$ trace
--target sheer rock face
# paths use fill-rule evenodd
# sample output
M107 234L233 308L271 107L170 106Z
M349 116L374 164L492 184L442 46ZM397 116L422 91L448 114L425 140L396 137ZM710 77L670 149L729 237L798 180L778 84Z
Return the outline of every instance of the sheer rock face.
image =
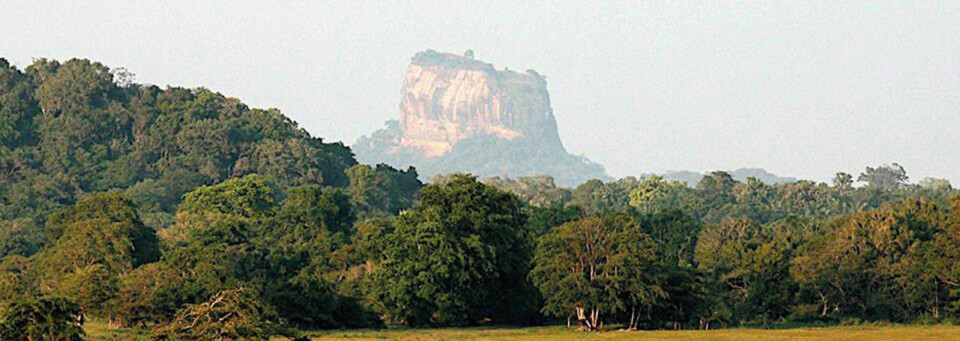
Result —
M467 172L479 176L506 176L510 177L548 175L554 177L559 185L574 186L590 179L609 180L602 166L583 157L567 153L560 140L544 78L531 69L523 73L496 70L492 65L475 60L470 50L462 56L429 50L415 55L404 77L401 95L399 120L388 120L384 128L361 138L351 147L358 161L370 164L384 163L397 167L414 166L422 179L457 172Z
M414 155L429 158L439 156L448 152L460 141L481 136L492 136L502 140L512 140L524 138L562 148L546 87L545 78L530 69L525 73L497 70L491 65L472 59L472 51L468 51L465 56L427 51L416 54L408 68L402 85L399 126L401 133L399 146Z

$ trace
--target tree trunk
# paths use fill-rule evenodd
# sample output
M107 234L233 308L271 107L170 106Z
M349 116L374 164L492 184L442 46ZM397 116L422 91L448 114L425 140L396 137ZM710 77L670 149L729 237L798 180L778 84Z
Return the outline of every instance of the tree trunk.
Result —
M579 327L581 331L594 331L599 329L600 323L600 313L599 309L593 308L589 312L583 307L577 307L576 310L578 321Z
M580 331L588 331L593 330L589 320L586 315L584 307L577 307L576 310L578 321L578 326Z
M820 295L821 302L823 306L821 313L821 317L825 317L827 315L828 311L828 302L826 298L822 293L818 293L819 297Z
M938 319L940 314L939 313L939 303L940 305L939 298L940 291L939 288L939 282L935 282L934 301L934 305L932 314L935 319Z
M592 311L592 319L591 317L592 323L591 321L592 326L592 330L598 330L600 325L600 323L599 319L600 313L599 309L594 308Z

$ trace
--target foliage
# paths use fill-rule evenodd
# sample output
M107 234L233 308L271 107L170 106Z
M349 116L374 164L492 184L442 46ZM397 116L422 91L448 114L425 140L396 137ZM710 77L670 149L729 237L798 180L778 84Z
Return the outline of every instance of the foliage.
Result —
M24 340L78 341L85 335L79 306L65 299L41 297L42 298L19 300L6 309L0 317L0 339L17 341Z
M556 185L553 177L547 176L520 177L515 179L511 179L506 177L499 176L483 179L483 183L514 193L529 205L534 207L547 208L559 206L570 200L570 195L569 191Z
M209 212L223 214L231 214L249 218L261 217L269 214L273 206L272 190L264 179L255 174L251 174L242 178L234 178L213 186L202 186L184 196L181 210L190 213Z
M29 295L31 290L27 274L29 267L30 260L25 257L17 255L13 255L0 259L0 313L7 306L18 300L23 299Z
M522 229L525 220L520 201L513 195L479 183L474 177L457 175L444 185L429 185L422 190L419 204L397 218L394 231L387 235L382 258L373 279L372 294L382 304L386 314L393 322L404 322L411 325L442 324L462 325L477 322L484 318L498 320L509 319L525 309L523 287L531 250L531 242L528 234Z
M397 214L403 210L410 208L416 200L422 184L418 179L417 171L412 166L405 171L398 170L385 164L379 164L375 167L364 165L356 165L346 170L347 174L350 179L349 192L353 201L366 216L385 217Z
M790 262L796 247L804 242L805 235L800 228L804 222L795 220L776 222L763 227L747 219L734 219L718 225L707 226L699 233L696 251L697 266L718 286L715 290L722 298L725 309L730 310L732 321L759 321L765 324L771 320L784 318L788 313L787 308L792 301L796 285L790 275Z
M929 313L938 318L945 302L949 284L927 275L935 266L926 262L934 261L934 255L945 250L930 249L932 240L945 240L945 220L941 208L929 202L909 200L902 203L840 219L828 231L804 246L804 252L794 260L791 270L800 285L802 295L806 295L811 303L817 305L820 319L837 319L852 317L871 319L903 320Z
M208 300L202 303L189 305L177 313L176 318L171 323L155 329L152 334L156 339L165 340L169 339L176 340L268 340L270 335L285 333L284 329L278 323L277 316L274 311L260 302L255 293L249 289L239 288L220 292L214 295Z
M50 222L61 234L55 242L32 258L31 275L39 289L51 295L66 298L80 305L83 312L100 312L116 292L116 281L119 274L129 272L139 265L155 261L160 257L158 240L153 230L140 222L135 207L117 192L110 192L87 197L51 216Z
M40 59L21 71L0 59L0 221L28 219L41 228L45 223L46 216L60 208L71 205L85 194L114 190L124 191L142 210L147 224L156 228L168 225L182 195L198 186L221 182L229 178L256 173L279 184L280 188L310 184L345 187L349 182L344 170L356 164L349 149L339 143L327 143L311 136L276 110L251 109L239 101L205 89L166 88L118 81L113 70L99 63L78 59L62 62Z
M361 294L356 292L342 293L338 285L354 278L349 270L357 263L365 261L364 256L359 256L351 243L352 237L356 234L354 224L356 218L348 195L337 189L323 189L316 186L305 186L292 189L274 218L265 225L257 242L259 248L268 252L264 261L270 275L265 287L265 301L278 308L280 315L295 325L308 328L365 327L374 323L375 318L368 316L366 308L358 306L355 302Z
M8 221L0 221L0 258L11 255L29 256L34 254L41 249L45 242L46 238L38 228L33 220L20 218Z
M424 188L416 170L356 164L349 148L313 138L276 110L249 109L239 101L205 89L160 88L126 82L103 64L82 60L59 62L41 59L21 71L0 58L0 308L5 311L2 337L50 332L73 340L83 318L106 319L108 327L141 326L169 338L262 338L285 331L281 322L307 329L370 327L385 323L420 325L527 324L577 317L584 329L599 329L606 322L618 322L629 328L703 328L791 322L844 324L852 321L947 322L960 320L960 193L945 180L928 178L911 185L902 165L869 167L858 177L839 171L831 184L772 177L761 170L715 171L685 185L678 175L593 179L573 188L558 186L550 176L483 179L461 174L438 176ZM433 160L443 167L467 166L492 172L494 158L522 159L531 170L561 159L569 166L557 174L560 183L598 173L596 166L556 150L531 150L525 141L502 142L507 152L486 149L483 141L463 141L449 156ZM23 318L43 317L46 322L24 324ZM460 157L479 154L465 165Z
M807 180L783 181L772 184L750 177L738 182L730 173L719 171L706 175L692 188L679 181L675 181L656 175L638 179L630 177L608 182L597 180L586 181L575 188L568 188L521 184L524 180L493 178L485 180L488 184L517 193L531 206L543 207L546 202L552 207L575 207L585 213L618 212L634 209L646 214L678 209L691 216L695 222L706 224L719 224L730 218L746 217L761 225L792 217L822 219L880 208L885 203L919 197L945 205L951 196L958 193L947 182L930 178L916 185L903 183L906 174L896 186L870 186L854 187L853 176L840 171L832 186ZM885 167L867 168L872 175Z
M632 328L636 325L636 313L665 296L657 277L654 265L656 258L655 242L643 232L632 218L623 216L587 218L561 225L538 241L532 270L530 276L545 298L544 312L559 317L576 316L582 330L595 330L602 327L605 314L614 314L625 311L632 313L627 325Z
M534 237L539 237L551 231L551 229L564 223L576 220L582 217L584 213L578 206L556 206L548 208L542 208L533 206L529 206L525 208L528 218L526 225L528 229Z
M881 188L889 190L898 188L904 184L908 178L903 167L896 163L881 166L875 168L871 167L867 167L865 171L858 176L858 181L865 182L870 186Z
M179 273L165 263L155 262L138 268L128 273L121 274L118 279L116 296L108 304L112 327L141 326L163 322L176 310L174 299L171 295L172 288L176 286ZM192 285L185 282L184 286Z

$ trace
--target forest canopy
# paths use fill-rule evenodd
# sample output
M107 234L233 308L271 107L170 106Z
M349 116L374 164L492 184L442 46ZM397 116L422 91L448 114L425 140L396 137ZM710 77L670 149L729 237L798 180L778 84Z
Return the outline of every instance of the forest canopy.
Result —
M721 171L705 174L693 185L653 175L615 180L592 179L572 188L558 186L550 176L480 178L460 173L437 175L425 186L413 168L358 164L348 147L313 137L277 110L250 109L238 100L204 89L162 88L128 82L100 63L77 59L61 62L40 59L21 71L0 58L0 339L31 337L82 338L81 323L89 318L106 319L111 327L148 328L156 339L264 339L272 335L301 336L299 330L367 327L388 325L433 326L504 324L576 323L582 330L598 330L614 324L630 329L699 328L787 323L832 324L864 321L945 322L960 321L960 193L945 180L928 178L911 184L904 167L896 163L868 168L858 175L839 172L830 184L806 180L766 182Z

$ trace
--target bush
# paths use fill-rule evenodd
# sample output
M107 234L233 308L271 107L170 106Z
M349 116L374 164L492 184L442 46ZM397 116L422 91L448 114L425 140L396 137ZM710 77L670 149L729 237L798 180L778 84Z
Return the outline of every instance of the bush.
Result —
M179 311L175 319L169 324L157 326L153 332L155 338L161 340L268 340L270 336L290 334L280 324L276 313L257 298L258 294L248 289L240 288L220 292L201 304L190 305Z
M80 307L76 304L61 298L40 298L15 302L5 310L0 318L0 340L10 340L14 341L27 340L80 341L85 334L82 326L82 321L80 313Z

